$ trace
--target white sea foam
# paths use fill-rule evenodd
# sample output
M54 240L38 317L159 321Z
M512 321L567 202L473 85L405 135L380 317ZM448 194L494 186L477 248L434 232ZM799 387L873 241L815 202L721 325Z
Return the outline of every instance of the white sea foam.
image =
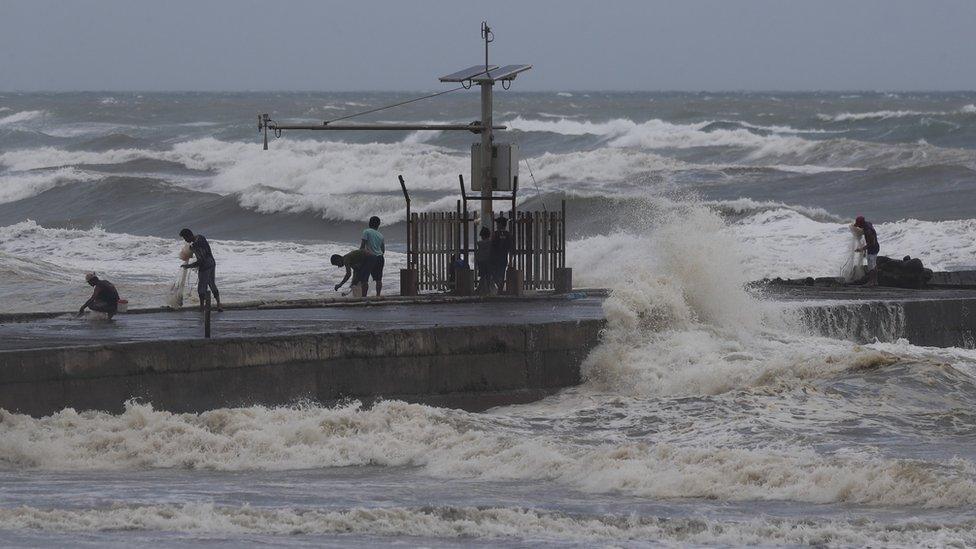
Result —
M174 414L131 402L122 415L66 410L44 419L6 413L0 416L0 461L11 467L63 470L169 468L199 468L223 470L275 470L363 465L420 467L430 476L452 478L547 481L587 492L619 492L649 498L706 498L724 500L788 500L805 502L940 507L976 504L972 462L964 460L928 461L893 459L862 449L823 454L790 437L766 443L754 435L746 445L735 432L721 431L713 436L697 427L689 439L679 430L647 439L600 435L601 431L574 431L573 438L528 428L520 416L502 409L489 416L397 402L381 402L366 410L355 404L334 408L319 407L222 409L198 414ZM610 398L631 417L645 413L649 398L713 396L735 402L757 395L813 390L817 381L894 361L888 354L841 341L805 336L769 326L770 310L744 292L747 277L734 240L718 216L701 205L687 205L662 220L658 214L654 236L622 253L590 245L584 253L617 258L603 275L614 289L606 305L609 326L601 343L583 366L588 381L580 391L591 401ZM606 269L606 261L580 261L577 265ZM666 411L652 406L655 416Z
M849 238L848 221L834 222L801 210L783 208L760 211L734 223L730 228L738 240L751 276L757 278L781 276L794 278L798 272L808 276L835 276L847 253L845 244ZM907 255L920 258L926 266L935 270L943 270L957 266L972 265L976 254L976 219L940 221L905 220L876 224L882 247L882 253L889 253L898 258Z
M32 110L28 111L21 111L4 117L0 117L0 126L9 125L13 125L31 121L40 118L45 117L48 113L42 110Z
M565 135L595 135L605 137L609 146L626 147L638 147L652 149L729 146L734 147L770 147L774 145L796 150L806 146L811 143L799 137L768 135L763 136L742 128L729 129L721 128L708 131L701 131L712 123L706 122L691 124L677 124L655 119L640 123L627 119L615 119L604 122L583 121L570 119L550 120L534 120L517 117L505 123L515 130L526 132L547 132Z
M885 523L866 520L780 519L766 517L740 521L723 521L701 517L689 518L578 515L532 509L493 507L358 508L329 510L216 505L195 503L72 509L48 509L25 507L0 509L0 528L72 532L129 531L174 531L215 534L275 534L288 535L349 534L430 538L526 538L534 540L563 540L571 542L609 540L654 540L659 544L765 545L770 544L908 547L965 546L976 543L976 523L970 519L950 522L920 521Z
M627 441L584 444L544 435L528 436L524 430L504 427L510 420L398 402L382 402L365 411L353 405L332 409L315 407L222 409L198 414L174 414L130 403L121 415L67 410L39 419L0 411L0 461L10 467L51 470L118 470L154 468L237 470L283 470L357 465L418 466L434 477L479 479L484 481L529 479L556 482L585 492L618 492L651 498L710 498L724 500L787 500L820 503L841 502L897 506L951 507L976 504L971 463L959 460L942 464L880 458L857 452L826 457L796 446L756 449Z
M848 112L833 115L825 114L818 114L817 117L821 120L833 122L860 121L865 120L899 118L927 116L948 116L960 114L971 114L976 113L976 105L970 104L964 106L957 110L953 111L928 111L906 110L886 110L854 113Z
M83 273L94 270L114 282L132 307L163 306L179 267L178 252L182 245L178 238L167 239L106 232L100 229L82 230L42 227L31 221L0 228L0 270L6 277L4 304L8 311L65 310L77 307L77 297L85 292ZM307 244L276 241L230 241L210 239L219 264L218 281L223 299L228 302L261 299L286 299L304 297L335 296L332 287L343 273L327 264L332 253L347 253L353 246L339 243ZM32 292L26 290L27 285L36 284L36 270L42 270L60 281L55 287L39 288ZM388 273L405 263L404 255L390 251L386 257ZM397 292L394 280L387 290ZM43 258L43 265L36 265Z
M976 155L971 150L937 147L926 144L881 144L840 138L828 139L807 139L799 135L807 132L761 135L744 128L714 128L704 131L713 123L678 124L655 119L639 123L629 119L615 119L603 122L597 122L567 119L551 120L539 120L518 117L506 122L512 129L525 132L546 132L570 136L592 135L601 138L601 144L611 147L649 149L656 150L702 148L719 148L740 149L739 158L732 165L760 167L767 166L809 173L824 171L878 167L886 168L943 164L956 164L976 169ZM702 163L707 168L711 163Z

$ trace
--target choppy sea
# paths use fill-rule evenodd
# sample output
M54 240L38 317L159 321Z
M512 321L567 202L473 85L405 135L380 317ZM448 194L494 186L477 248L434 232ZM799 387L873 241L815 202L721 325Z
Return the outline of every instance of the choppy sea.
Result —
M924 348L902 339L864 344L816 335L781 307L745 290L746 282L768 276L835 276L846 258L851 217L864 214L878 229L883 255L918 257L937 271L976 267L976 93L516 93L496 93L496 122L510 127L497 138L520 144L523 207L556 209L565 199L570 217L569 259L578 285L608 287L608 331L584 365L584 384L534 404L498 408L479 414L390 401L374 406L247 408L179 415L134 402L120 415L68 410L41 419L0 411L0 545L325 546L740 546L973 546L976 538L976 350ZM319 121L407 98L409 93L0 93L0 295L5 311L72 310L87 297L82 273L94 270L115 283L133 306L161 306L178 271L179 230L186 225L211 238L224 300L329 296L338 273L329 270L328 255L355 247L366 218L383 218L390 273L403 263L403 200L396 175L404 175L417 211L453 210L473 134L288 132L262 151L255 115L266 112L279 122ZM363 121L468 123L478 117L478 94L464 92L368 116Z

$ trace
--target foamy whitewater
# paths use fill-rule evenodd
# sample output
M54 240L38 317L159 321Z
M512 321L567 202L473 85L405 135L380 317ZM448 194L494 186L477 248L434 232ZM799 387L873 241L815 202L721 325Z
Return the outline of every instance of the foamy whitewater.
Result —
M353 401L330 409L313 403L174 414L134 401L119 415L68 410L40 419L0 411L0 545L130 545L429 546L798 546L968 547L976 541L976 351L918 347L903 339L855 345L853 334L819 337L782 307L745 291L747 282L769 276L834 276L849 250L849 219L860 213L875 221L884 254L917 256L936 270L976 266L976 94L611 94L574 92L519 94L499 91L495 110L523 151L522 200L527 208L556 208L564 198L572 220L569 259L578 285L611 287L605 307L609 328L584 365L585 383L539 402L476 414L393 401L365 408ZM388 273L403 265L403 201L395 175L403 174L419 211L453 209L471 134L285 135L263 152L250 113L268 111L279 120L321 120L404 98L409 94L90 94L0 94L0 292L6 310L71 310L87 297L82 273L93 269L113 281L135 306L161 306L176 273L179 229L187 225L211 238L225 300L329 296L339 273L328 265L328 255L354 247L367 217L380 214L389 245ZM458 95L430 104L415 104L373 120L470 122L477 113L477 95Z

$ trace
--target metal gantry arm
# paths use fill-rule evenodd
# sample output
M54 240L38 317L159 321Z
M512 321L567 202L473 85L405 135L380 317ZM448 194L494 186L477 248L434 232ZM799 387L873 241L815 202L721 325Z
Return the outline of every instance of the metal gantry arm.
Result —
M275 137L280 137L282 132L286 130L341 131L373 131L377 130L400 131L467 131L478 134L484 131L484 127L479 120L468 124L332 124L328 123L314 124L281 124L271 119L268 114L260 114L258 118L258 130L264 132L264 150L268 150L268 131L271 130ZM508 127L502 125L495 125L491 129L504 130Z

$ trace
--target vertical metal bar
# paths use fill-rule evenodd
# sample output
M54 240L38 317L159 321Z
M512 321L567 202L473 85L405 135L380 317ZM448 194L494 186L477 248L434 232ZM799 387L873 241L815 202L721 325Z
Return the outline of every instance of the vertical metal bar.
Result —
M542 212L542 228L544 232L542 234L542 285L539 287L547 287L549 280L549 273L550 255L551 251L550 244L551 240L549 219L550 217L549 212Z
M443 272L443 277L446 283L448 281L448 272L449 268L448 253L449 246L448 237L448 229L450 212L443 212L441 215L441 249L442 247L441 257Z
M424 213L418 214L418 223L416 228L417 232L417 246L415 253L417 257L418 277L418 285L421 290L424 286L424 274L423 261L424 241L423 243L425 222L424 221Z
M534 245L535 254L533 259L534 281L537 285L540 279L541 255L542 248L541 237L542 229L541 216L541 212L534 212L535 223L534 238L535 238Z
M518 251L517 260L517 269L525 273L525 262L526 240L527 229L526 225L524 212L518 212L518 216L519 234L517 246Z
M418 242L419 218L418 214L412 214L411 223L412 221L411 233L413 244L413 253L412 257L408 256L408 262L416 269L418 265L417 250Z
M429 214L425 212L421 214L421 233L420 261L421 269L419 275L423 283L425 289L427 288L429 267Z
M408 191L407 190L402 173L398 178L406 202L407 234L407 250L408 268L409 268L411 252L411 243L410 238L411 234L410 230L411 216L411 203Z
M481 178L481 193L482 225L486 223L490 230L494 230L493 223L493 205L490 199L493 190L492 181L492 147L493 137L491 127L492 115L492 92L493 82L489 80L481 83L481 121L483 129L481 133Z
M469 261L470 245L470 229L468 221L468 212L465 201L463 212L462 223L463 238L464 256L465 262ZM478 239L476 235L474 239ZM474 264L474 261L470 262Z
M563 198L561 205L561 213L560 224L561 228L560 257L560 267L565 268L566 250L566 200Z
M211 295L209 289L208 289L205 296L205 309L204 313L205 327L205 338L211 338Z
M437 274L438 284L442 286L446 281L446 274L443 265L443 247L442 243L443 237L443 222L444 212L437 212L435 215L435 256L437 264Z

